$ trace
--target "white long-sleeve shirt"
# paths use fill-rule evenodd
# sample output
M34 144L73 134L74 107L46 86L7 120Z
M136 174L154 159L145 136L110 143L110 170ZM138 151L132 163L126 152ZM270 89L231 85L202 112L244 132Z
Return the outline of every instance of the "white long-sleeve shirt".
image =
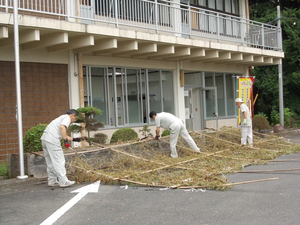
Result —
M156 127L161 127L165 129L170 130L174 129L178 124L182 123L182 121L178 118L172 114L171 113L161 112L162 113L157 113L155 120Z

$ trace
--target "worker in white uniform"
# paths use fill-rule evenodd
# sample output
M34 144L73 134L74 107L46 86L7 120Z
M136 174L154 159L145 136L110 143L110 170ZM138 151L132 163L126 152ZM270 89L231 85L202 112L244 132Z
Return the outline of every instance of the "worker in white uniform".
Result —
M78 142L82 140L79 138L73 138L67 135L67 129L71 123L75 121L78 115L78 111L74 109L69 109L66 114L60 116L52 121L45 129L41 138L43 151L44 151L44 155L47 166L48 180L48 186L54 186L67 187L73 185L76 181L69 181L66 175L65 163L65 159L61 143L62 138L67 144L71 141L76 141Z
M171 157L175 158L179 157L176 148L176 146L178 139L179 134L182 138L183 137L190 147L191 148L196 152L200 152L200 150L197 146L192 138L187 131L185 126L181 120L175 116L171 114L166 112L156 113L155 111L151 111L149 115L150 118L155 120L156 128L156 134L155 139L158 139L160 136L160 127L161 127L165 129L170 130L170 141Z
M251 115L249 109L242 99L241 98L237 98L235 101L237 107L240 108L241 122L241 145L244 146L248 143L249 147L253 147L253 137L252 126L252 122Z

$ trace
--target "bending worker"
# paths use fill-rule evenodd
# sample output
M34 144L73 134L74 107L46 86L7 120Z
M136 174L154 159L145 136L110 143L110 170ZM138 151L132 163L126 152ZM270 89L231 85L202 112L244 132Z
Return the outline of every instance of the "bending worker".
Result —
M82 140L79 138L73 138L67 135L67 129L69 125L75 121L78 115L78 111L74 109L69 109L66 114L60 116L52 121L45 129L41 138L43 151L44 151L44 155L47 166L48 180L48 186L54 186L67 187L73 185L76 181L69 181L66 175L65 163L65 159L61 144L61 138L67 143L71 141L76 141L78 142Z
M249 109L244 103L242 99L241 98L237 98L235 101L237 107L240 108L241 122L241 145L244 146L245 146L248 141L249 147L253 147L253 138L252 125L252 121Z
M149 115L150 118L155 120L156 128L156 134L155 138L158 139L160 136L160 127L164 128L165 129L170 130L170 141L171 157L176 158L178 157L178 152L177 154L176 146L178 139L178 135L182 136L193 150L197 152L200 152L200 150L197 146L192 138L187 131L185 126L181 120L173 115L165 112L157 113L155 111L151 111Z

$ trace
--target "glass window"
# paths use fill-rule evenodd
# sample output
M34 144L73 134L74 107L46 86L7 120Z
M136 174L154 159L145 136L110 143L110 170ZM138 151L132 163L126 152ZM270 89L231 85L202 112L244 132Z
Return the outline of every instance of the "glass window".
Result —
M143 69L118 68L114 67L104 68L86 66L84 71L85 81L85 104L99 108L103 112L102 115L97 116L97 119L105 124L105 127L114 127L125 126L129 124L141 125L148 122L148 115L151 109L158 112L165 111L172 113L174 113L174 101L173 90L172 71L151 70Z
M84 70L84 75L90 75L84 77L88 78L84 80L85 86L85 106L93 106L98 108L102 111L101 115L96 116L98 120L102 122L106 125L110 123L107 117L106 103L107 101L106 100L108 97L106 90L106 84L105 86L106 78L106 68L90 67L86 67Z
M139 84L139 83L141 72L140 70L132 69L127 69L127 88L128 96L127 94L128 102L128 115L129 123L140 123L142 122L141 117L141 106L142 102L141 95L142 97L141 88Z
M230 117L235 116L235 106L234 97L235 89L234 82L234 77L232 77L232 74L215 73L211 73L205 72L205 105L206 109L205 114L206 112L205 118L211 118L211 116L215 112L216 108L215 103L215 95L217 95L216 101L218 113L218 117ZM215 92L214 87L217 87Z
M213 81L214 75L214 73L206 72L205 75L205 87L212 87L216 86L214 84L214 79Z
M227 109L227 116L234 116L235 114L235 104L234 97L235 89L234 82L235 78L231 75L233 74L227 74L226 77L226 81L225 85L226 89Z
M207 4L207 1L205 0L198 0L198 4L201 6L205 6L206 8Z
M173 114L174 112L174 104L173 87L172 72L170 71L161 71L162 88L163 96L163 111L168 112Z
M218 72L215 76L215 80L217 89L217 96L218 112L218 116L221 117L226 115L225 112L225 99L224 84L224 79L223 74L220 74Z
M225 12L232 13L231 6L231 0L225 0Z
M223 0L216 0L216 9L220 11L224 11L223 4Z
M238 16L239 12L239 0L232 0L232 12L233 14L237 14Z
M162 106L161 96L162 96L161 90L160 79L160 71L158 70L148 70L148 77L149 93L149 97L150 111L154 111L159 112L163 111Z
M202 72L186 72L184 76L185 85L192 86L202 86Z
M208 8L215 9L216 8L215 1L213 0L209 0L208 3Z

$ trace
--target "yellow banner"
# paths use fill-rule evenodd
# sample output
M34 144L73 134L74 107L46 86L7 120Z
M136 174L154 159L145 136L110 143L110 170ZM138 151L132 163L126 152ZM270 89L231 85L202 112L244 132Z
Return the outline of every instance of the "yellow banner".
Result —
M246 78L244 77L242 78L238 78L238 98L241 98L248 107L251 114L252 116L252 106L253 92L253 88L254 78L253 77L249 78L250 77ZM240 124L240 110L238 110L238 124Z

